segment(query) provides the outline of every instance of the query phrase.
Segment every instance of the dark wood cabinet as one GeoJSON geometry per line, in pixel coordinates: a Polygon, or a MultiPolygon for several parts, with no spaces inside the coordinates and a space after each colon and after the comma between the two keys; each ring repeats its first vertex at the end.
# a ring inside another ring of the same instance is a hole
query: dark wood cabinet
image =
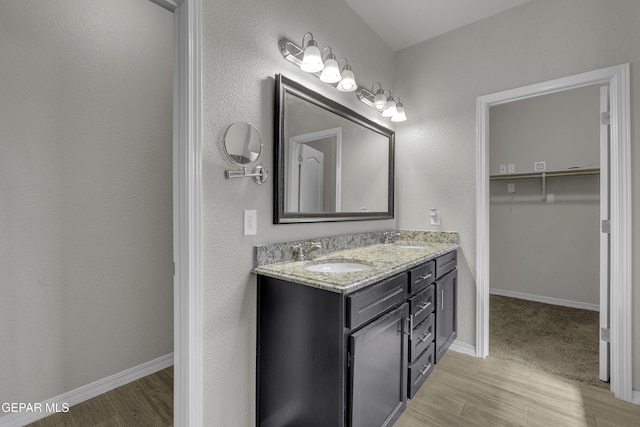
{"type": "Polygon", "coordinates": [[[407,342],[405,328],[408,311],[406,303],[349,336],[350,380],[350,426],[355,427],[388,426],[392,425],[406,405],[406,385],[407,371],[406,354],[407,342]]]}
{"type": "Polygon", "coordinates": [[[354,292],[346,294],[259,275],[258,280],[257,358],[257,409],[256,424],[261,427],[305,426],[310,427],[366,427],[391,426],[406,407],[406,399],[414,396],[456,337],[457,330],[456,311],[456,252],[452,251],[415,267],[354,292]]]}
{"type": "Polygon", "coordinates": [[[434,364],[440,360],[457,336],[456,295],[456,269],[457,257],[456,251],[451,251],[409,271],[409,296],[411,320],[411,331],[409,343],[408,362],[408,384],[407,391],[408,397],[412,398],[434,369],[434,364]]]}
{"type": "MultiPolygon", "coordinates": [[[[435,282],[436,315],[435,352],[435,363],[438,363],[447,350],[455,340],[457,336],[457,273],[455,252],[443,256],[443,264],[449,267],[441,269],[442,273],[435,282]]],[[[436,268],[438,268],[438,259],[436,259],[436,268]]]]}
{"type": "Polygon", "coordinates": [[[257,380],[257,425],[263,427],[301,426],[312,427],[341,426],[358,427],[391,426],[406,407],[407,362],[409,307],[406,302],[407,274],[400,274],[347,295],[258,275],[257,380]]]}

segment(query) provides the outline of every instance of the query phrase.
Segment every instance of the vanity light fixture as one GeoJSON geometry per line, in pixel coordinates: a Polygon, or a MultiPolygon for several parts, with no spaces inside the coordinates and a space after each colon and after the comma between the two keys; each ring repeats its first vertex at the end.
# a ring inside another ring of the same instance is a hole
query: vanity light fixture
{"type": "Polygon", "coordinates": [[[398,97],[393,96],[389,90],[384,90],[381,83],[377,82],[372,85],[371,90],[358,86],[352,68],[345,57],[337,61],[331,47],[327,46],[320,50],[317,43],[314,39],[312,33],[307,32],[303,37],[301,46],[287,39],[280,39],[279,44],[280,52],[285,59],[299,67],[304,71],[313,74],[322,81],[335,86],[338,91],[345,92],[355,92],[360,101],[382,113],[383,117],[390,118],[394,122],[401,122],[406,120],[406,115],[398,97]],[[344,66],[340,69],[340,64],[344,61],[344,66]],[[329,53],[323,58],[327,49],[329,53]]]}
{"type": "Polygon", "coordinates": [[[387,97],[380,83],[377,82],[372,85],[372,89],[371,92],[373,93],[375,85],[378,85],[379,87],[378,91],[377,91],[373,100],[373,105],[378,111],[382,111],[386,108],[387,104],[387,97]]]}
{"type": "Polygon", "coordinates": [[[405,110],[401,102],[398,102],[397,104],[396,111],[397,109],[396,114],[393,115],[391,119],[392,122],[403,122],[407,120],[405,110]]]}
{"type": "Polygon", "coordinates": [[[370,90],[363,87],[358,87],[356,94],[359,100],[369,106],[381,111],[384,117],[391,117],[391,122],[402,122],[407,120],[405,110],[399,98],[391,95],[391,92],[387,90],[382,90],[381,85],[379,90],[375,91],[376,85],[380,85],[380,83],[375,83],[370,90]],[[382,109],[375,107],[376,100],[379,101],[379,105],[383,105],[382,103],[384,100],[384,105],[382,109]],[[388,92],[389,96],[385,96],[388,92]]]}
{"type": "Polygon", "coordinates": [[[337,90],[344,92],[352,92],[356,90],[357,86],[354,74],[350,66],[345,58],[341,58],[338,62],[339,63],[344,60],[345,62],[345,66],[341,73],[341,79],[337,86],[337,90]]]}
{"type": "Polygon", "coordinates": [[[337,83],[341,80],[341,76],[339,68],[338,62],[330,47],[326,46],[328,47],[323,48],[322,53],[328,49],[329,53],[326,60],[324,62],[324,67],[320,76],[320,80],[327,83],[337,83]]]}
{"type": "Polygon", "coordinates": [[[385,117],[392,117],[397,114],[396,102],[395,102],[394,98],[389,91],[385,92],[389,92],[389,96],[386,101],[386,107],[382,112],[382,116],[385,117]]]}
{"type": "Polygon", "coordinates": [[[353,71],[346,58],[342,58],[336,62],[336,57],[331,48],[327,46],[320,51],[311,33],[306,33],[303,37],[302,46],[304,46],[306,37],[312,38],[307,43],[306,49],[287,39],[281,39],[279,42],[280,51],[285,59],[301,68],[301,69],[317,76],[324,82],[331,84],[337,84],[336,89],[342,92],[353,92],[358,88],[353,71]],[[329,53],[324,61],[322,57],[324,53],[328,49],[329,53]],[[344,61],[344,67],[341,71],[339,64],[344,61]],[[313,59],[314,66],[311,65],[311,59],[313,59]]]}
{"type": "Polygon", "coordinates": [[[323,70],[324,66],[321,53],[317,46],[317,44],[313,37],[312,33],[308,32],[303,36],[302,43],[304,47],[304,41],[307,36],[311,37],[310,38],[304,50],[302,62],[300,68],[304,71],[312,73],[319,72],[323,70]]]}

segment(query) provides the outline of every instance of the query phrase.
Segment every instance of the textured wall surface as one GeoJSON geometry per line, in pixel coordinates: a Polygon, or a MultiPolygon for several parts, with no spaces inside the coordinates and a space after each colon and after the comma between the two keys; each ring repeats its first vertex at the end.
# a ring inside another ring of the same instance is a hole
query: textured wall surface
{"type": "Polygon", "coordinates": [[[395,228],[396,220],[333,223],[273,225],[273,174],[266,185],[259,186],[249,179],[225,180],[224,170],[229,169],[220,146],[226,128],[236,121],[253,123],[261,133],[264,146],[261,162],[273,173],[274,76],[279,72],[362,114],[386,124],[376,112],[360,102],[353,93],[343,94],[281,58],[277,41],[284,36],[300,44],[304,32],[311,31],[321,47],[330,45],[338,58],[347,57],[360,84],[368,86],[377,81],[393,90],[394,53],[355,14],[343,1],[278,0],[266,2],[255,0],[204,0],[203,5],[203,179],[204,273],[204,380],[205,424],[215,426],[255,426],[256,277],[252,273],[253,245],[267,243],[395,228]],[[256,209],[258,213],[257,236],[242,236],[243,209],[256,209]]]}
{"type": "MultiPolygon", "coordinates": [[[[475,213],[476,97],[487,94],[624,63],[631,63],[631,108],[632,164],[635,169],[640,162],[637,103],[640,98],[640,32],[640,3],[633,0],[616,0],[604,2],[596,0],[536,0],[487,19],[398,52],[396,59],[396,91],[411,114],[406,124],[397,127],[399,174],[399,214],[401,228],[427,227],[425,216],[431,206],[442,210],[442,228],[459,231],[461,248],[459,287],[459,340],[475,345],[475,309],[476,217],[475,213]]],[[[640,311],[640,227],[638,214],[640,207],[640,175],[633,173],[634,249],[634,313],[640,311]]],[[[634,389],[640,389],[640,318],[634,314],[633,325],[634,389]]]]}
{"type": "Polygon", "coordinates": [[[28,0],[17,2],[0,1],[0,258],[0,402],[39,402],[173,352],[171,119],[172,115],[172,14],[145,0],[63,0],[55,2],[28,0]]]}

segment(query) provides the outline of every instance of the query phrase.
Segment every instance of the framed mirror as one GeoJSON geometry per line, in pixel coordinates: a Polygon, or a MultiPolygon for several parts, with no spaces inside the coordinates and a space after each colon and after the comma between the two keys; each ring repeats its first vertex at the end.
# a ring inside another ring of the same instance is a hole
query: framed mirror
{"type": "Polygon", "coordinates": [[[279,74],[276,77],[275,157],[276,165],[274,212],[274,223],[287,223],[387,219],[394,218],[394,154],[395,132],[279,74]]]}

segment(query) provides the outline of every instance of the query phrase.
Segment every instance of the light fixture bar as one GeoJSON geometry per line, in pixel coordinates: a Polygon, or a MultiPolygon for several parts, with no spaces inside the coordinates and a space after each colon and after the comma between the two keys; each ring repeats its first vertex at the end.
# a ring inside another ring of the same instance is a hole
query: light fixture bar
{"type": "Polygon", "coordinates": [[[370,107],[375,108],[373,103],[375,96],[375,94],[371,92],[367,89],[363,87],[359,86],[356,91],[356,95],[360,101],[369,106],[370,107]]]}
{"type": "MultiPolygon", "coordinates": [[[[340,91],[346,92],[353,91],[353,87],[357,86],[356,95],[359,100],[370,107],[375,109],[381,113],[388,109],[387,102],[390,98],[397,107],[396,111],[387,111],[384,117],[389,118],[394,122],[406,121],[406,115],[398,97],[393,97],[390,91],[384,91],[380,83],[375,83],[370,90],[357,84],[350,67],[346,58],[341,58],[337,63],[340,71],[340,62],[345,61],[344,67],[340,72],[342,79],[335,83],[321,78],[322,70],[307,73],[314,75],[329,84],[335,87],[340,91]],[[380,96],[384,93],[385,101],[376,99],[376,95],[380,96]],[[375,85],[379,85],[379,90],[374,92],[375,85]],[[398,99],[397,104],[395,99],[398,99]],[[389,94],[387,98],[386,93],[389,94]]],[[[278,43],[280,52],[285,59],[302,69],[303,59],[305,55],[305,48],[286,38],[281,38],[278,43]]],[[[320,58],[324,61],[321,65],[328,66],[329,60],[336,62],[330,47],[325,47],[320,52],[320,58]],[[329,49],[330,54],[324,60],[324,55],[325,49],[329,49]]],[[[310,36],[311,41],[308,43],[313,45],[315,50],[317,45],[311,33],[306,33],[302,42],[304,46],[305,37],[310,36]]]]}

